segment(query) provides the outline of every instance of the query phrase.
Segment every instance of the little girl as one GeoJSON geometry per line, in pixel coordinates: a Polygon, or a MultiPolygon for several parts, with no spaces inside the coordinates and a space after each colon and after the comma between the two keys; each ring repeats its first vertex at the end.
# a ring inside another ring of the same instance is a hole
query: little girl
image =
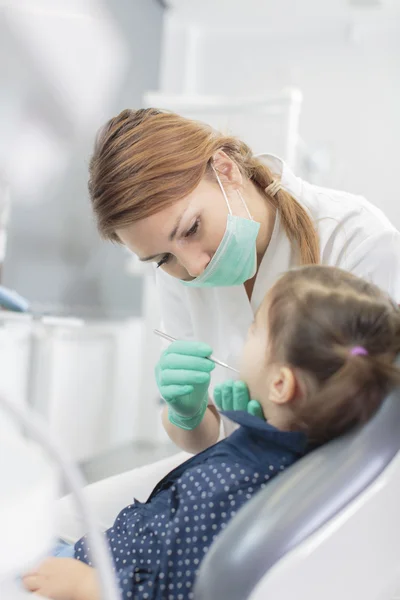
{"type": "MultiPolygon", "coordinates": [[[[192,588],[202,560],[210,545],[244,503],[281,471],[303,456],[308,449],[329,441],[357,425],[364,423],[376,412],[389,390],[400,381],[400,372],[393,362],[400,349],[400,310],[378,288],[350,274],[331,267],[311,266],[289,272],[282,276],[266,296],[250,329],[242,360],[241,381],[227,383],[216,391],[217,404],[224,409],[241,408],[227,414],[241,426],[226,439],[192,458],[165,477],[156,487],[145,504],[135,502],[121,511],[111,529],[106,532],[123,598],[139,600],[151,599],[184,600],[193,598],[192,588]],[[254,415],[254,401],[259,401],[266,421],[254,415]]],[[[67,548],[68,558],[50,558],[23,579],[26,588],[54,600],[101,600],[95,571],[91,565],[86,539],[82,538],[74,547],[67,548]]]]}

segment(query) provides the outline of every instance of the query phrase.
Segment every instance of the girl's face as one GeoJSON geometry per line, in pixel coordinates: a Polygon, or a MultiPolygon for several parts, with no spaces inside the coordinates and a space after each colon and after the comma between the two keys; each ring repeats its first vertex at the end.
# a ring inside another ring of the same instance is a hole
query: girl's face
{"type": "Polygon", "coordinates": [[[285,364],[278,362],[272,354],[269,340],[268,323],[269,316],[268,311],[270,292],[264,299],[249,330],[242,356],[240,372],[240,377],[248,386],[250,398],[258,401],[261,405],[265,418],[273,425],[279,429],[285,430],[290,428],[292,418],[291,411],[291,405],[298,394],[298,387],[296,377],[292,368],[285,364]]]}
{"type": "Polygon", "coordinates": [[[268,325],[267,321],[268,313],[268,295],[267,295],[256,314],[253,322],[249,329],[241,360],[240,371],[240,379],[246,383],[249,389],[250,397],[261,402],[268,397],[268,325]]]}

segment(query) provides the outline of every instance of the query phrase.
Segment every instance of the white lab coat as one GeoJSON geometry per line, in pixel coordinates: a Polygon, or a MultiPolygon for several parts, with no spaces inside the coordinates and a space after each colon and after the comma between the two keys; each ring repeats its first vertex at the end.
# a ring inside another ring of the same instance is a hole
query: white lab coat
{"type": "MultiPolygon", "coordinates": [[[[381,211],[361,197],[348,193],[321,188],[310,184],[295,176],[284,162],[272,155],[263,155],[263,159],[272,171],[279,177],[284,188],[289,192],[308,210],[314,221],[319,236],[321,263],[339,267],[374,282],[400,303],[400,235],[381,211]]],[[[294,251],[277,216],[271,240],[259,268],[250,303],[244,286],[212,288],[188,288],[158,268],[156,275],[156,283],[160,299],[163,331],[179,339],[204,341],[211,346],[216,357],[237,368],[248,329],[258,308],[266,293],[283,272],[298,265],[298,253],[294,251]]],[[[210,403],[214,385],[232,377],[233,373],[217,366],[213,374],[210,389],[210,403]]],[[[232,429],[227,421],[224,425],[226,434],[232,429]]]]}

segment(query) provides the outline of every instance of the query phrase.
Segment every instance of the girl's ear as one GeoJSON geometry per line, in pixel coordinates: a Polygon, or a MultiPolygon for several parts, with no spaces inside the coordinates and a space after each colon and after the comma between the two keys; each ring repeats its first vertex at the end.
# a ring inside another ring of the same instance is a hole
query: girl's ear
{"type": "Polygon", "coordinates": [[[271,380],[269,392],[269,400],[278,405],[283,405],[292,402],[296,396],[297,382],[295,375],[292,369],[285,366],[277,368],[271,380]]]}

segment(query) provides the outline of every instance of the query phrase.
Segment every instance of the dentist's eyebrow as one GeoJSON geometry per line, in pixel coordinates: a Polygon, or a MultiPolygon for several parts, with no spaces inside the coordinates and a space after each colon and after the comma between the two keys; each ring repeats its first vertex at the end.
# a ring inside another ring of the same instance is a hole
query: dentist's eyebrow
{"type": "Polygon", "coordinates": [[[180,224],[189,207],[188,205],[186,208],[178,218],[175,224],[175,226],[171,232],[169,236],[169,241],[173,241],[179,229],[180,224]]]}
{"type": "MultiPolygon", "coordinates": [[[[176,222],[174,227],[170,233],[168,237],[169,241],[173,241],[179,229],[180,224],[182,219],[185,214],[187,209],[185,209],[181,215],[178,218],[176,222]]],[[[146,262],[151,261],[165,253],[159,253],[154,255],[138,259],[142,262],[146,262]]]]}

